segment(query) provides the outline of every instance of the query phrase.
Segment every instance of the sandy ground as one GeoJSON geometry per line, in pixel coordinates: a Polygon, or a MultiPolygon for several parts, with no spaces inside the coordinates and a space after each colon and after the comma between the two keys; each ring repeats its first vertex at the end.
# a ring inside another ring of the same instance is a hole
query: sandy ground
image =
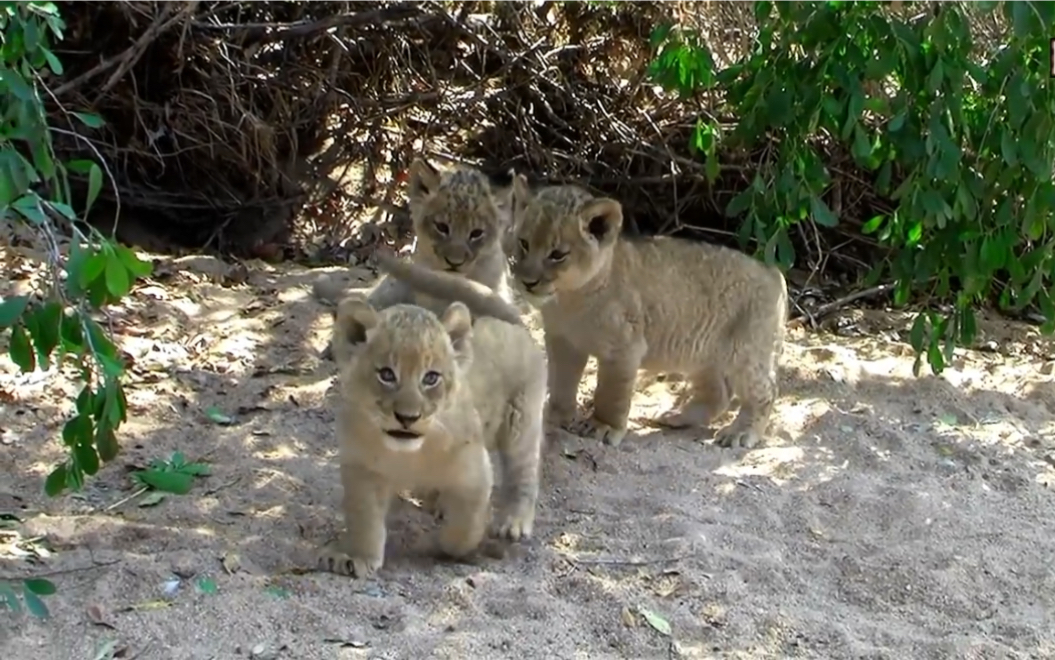
{"type": "MultiPolygon", "coordinates": [[[[191,258],[161,262],[156,282],[143,284],[113,316],[121,347],[135,359],[127,392],[131,417],[121,431],[122,453],[79,492],[50,500],[42,495],[43,476],[63,452],[58,435],[76,386],[61,374],[18,375],[5,354],[0,363],[0,510],[21,516],[20,536],[0,535],[0,577],[47,576],[59,586],[46,621],[0,614],[0,657],[5,659],[410,658],[1044,658],[1055,657],[1055,532],[1052,346],[1029,329],[983,319],[981,350],[961,352],[944,376],[913,378],[905,317],[876,312],[846,312],[833,333],[791,332],[782,373],[782,390],[769,447],[748,451],[723,450],[692,433],[660,433],[644,424],[616,450],[563,434],[550,436],[535,539],[513,548],[507,557],[454,565],[433,559],[434,521],[409,503],[395,507],[385,569],[369,582],[307,571],[313,548],[339,530],[339,484],[328,399],[334,366],[316,359],[331,319],[307,294],[317,271],[254,265],[224,283],[214,260],[191,258]],[[188,493],[146,507],[128,472],[178,450],[213,467],[188,493]],[[203,412],[214,406],[234,423],[219,424],[203,412]]],[[[633,416],[641,421],[663,410],[673,398],[663,383],[653,383],[636,396],[633,416]]]]}

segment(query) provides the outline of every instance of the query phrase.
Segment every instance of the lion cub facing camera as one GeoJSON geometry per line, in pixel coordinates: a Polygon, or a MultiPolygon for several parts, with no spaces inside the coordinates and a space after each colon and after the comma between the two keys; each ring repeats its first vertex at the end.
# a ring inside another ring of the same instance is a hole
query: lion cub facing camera
{"type": "Polygon", "coordinates": [[[515,540],[531,536],[538,491],[546,362],[525,328],[491,318],[472,320],[467,306],[454,302],[439,316],[420,306],[398,304],[377,311],[362,296],[352,295],[338,304],[332,350],[340,370],[337,424],[346,529],[335,545],[325,547],[318,557],[321,569],[356,577],[369,576],[383,565],[386,534],[385,518],[391,501],[399,491],[437,491],[444,520],[439,533],[439,548],[450,557],[465,557],[478,547],[486,533],[493,479],[489,450],[496,450],[502,475],[503,497],[492,533],[515,540]]]}
{"type": "Polygon", "coordinates": [[[739,398],[740,410],[736,419],[715,434],[720,446],[755,447],[764,439],[777,393],[776,371],[783,346],[787,308],[787,287],[781,272],[735,250],[670,237],[621,238],[623,215],[619,201],[596,197],[576,186],[551,186],[532,193],[520,176],[513,183],[513,206],[516,246],[510,257],[512,279],[527,301],[541,311],[549,367],[550,417],[558,423],[571,421],[575,414],[577,388],[589,356],[597,357],[598,369],[592,417],[578,423],[584,433],[616,446],[626,436],[629,411],[638,369],[686,374],[692,383],[691,397],[680,409],[667,412],[656,421],[671,427],[706,426],[729,409],[731,394],[739,398]]]}

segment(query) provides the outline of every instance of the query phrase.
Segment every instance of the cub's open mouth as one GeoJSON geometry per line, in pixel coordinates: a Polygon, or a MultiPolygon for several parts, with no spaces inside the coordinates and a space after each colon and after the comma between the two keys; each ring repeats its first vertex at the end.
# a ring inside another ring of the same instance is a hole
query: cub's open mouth
{"type": "Polygon", "coordinates": [[[387,430],[386,434],[394,438],[401,440],[415,440],[420,438],[422,434],[410,431],[397,429],[395,430],[387,430]]]}

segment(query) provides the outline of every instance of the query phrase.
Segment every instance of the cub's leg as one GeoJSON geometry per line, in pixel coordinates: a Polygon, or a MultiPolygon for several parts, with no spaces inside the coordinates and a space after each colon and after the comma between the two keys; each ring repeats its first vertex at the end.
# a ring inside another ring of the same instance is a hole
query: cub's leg
{"type": "Polygon", "coordinates": [[[592,417],[581,424],[582,434],[615,447],[619,446],[627,432],[628,420],[640,359],[631,357],[631,354],[625,354],[622,358],[598,360],[597,385],[595,391],[592,417]]]}
{"type": "Polygon", "coordinates": [[[731,396],[728,382],[726,378],[712,369],[702,369],[691,377],[691,394],[688,401],[679,409],[668,411],[654,420],[657,424],[674,428],[697,427],[707,427],[729,409],[731,396]]]}
{"type": "Polygon", "coordinates": [[[385,519],[393,494],[389,486],[378,476],[354,465],[341,465],[345,527],[336,544],[328,544],[320,550],[318,564],[321,569],[346,576],[362,578],[370,576],[383,566],[386,535],[385,519]]]}
{"type": "Polygon", "coordinates": [[[568,424],[574,420],[577,410],[577,392],[589,355],[577,349],[567,340],[553,333],[545,332],[544,337],[545,349],[547,354],[549,403],[547,416],[550,422],[558,426],[568,424]]]}
{"type": "Polygon", "coordinates": [[[539,488],[540,462],[544,432],[543,411],[545,392],[541,387],[536,387],[522,398],[520,407],[511,414],[497,452],[502,472],[502,499],[500,503],[501,510],[492,531],[495,536],[517,540],[530,537],[533,529],[539,488]]]}
{"type": "Polygon", "coordinates": [[[456,478],[460,481],[444,487],[439,496],[439,505],[443,513],[443,523],[439,531],[439,548],[445,554],[453,558],[464,558],[478,547],[486,534],[493,478],[488,453],[481,444],[472,449],[471,465],[458,469],[456,478]]]}
{"type": "Polygon", "coordinates": [[[715,441],[719,446],[734,448],[754,448],[763,442],[767,430],[778,392],[775,365],[757,361],[753,361],[737,373],[730,373],[734,389],[740,402],[740,409],[735,419],[715,434],[715,441]]]}

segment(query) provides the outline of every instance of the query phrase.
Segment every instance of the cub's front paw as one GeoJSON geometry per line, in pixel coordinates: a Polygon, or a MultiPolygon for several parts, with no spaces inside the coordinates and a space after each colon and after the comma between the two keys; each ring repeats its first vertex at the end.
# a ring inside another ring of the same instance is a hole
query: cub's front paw
{"type": "Polygon", "coordinates": [[[516,541],[529,538],[533,530],[534,512],[530,512],[515,513],[503,515],[496,521],[491,530],[492,536],[516,541]]]}
{"type": "Polygon", "coordinates": [[[344,552],[331,543],[318,550],[318,566],[321,570],[345,576],[356,578],[367,578],[375,574],[383,566],[383,556],[374,557],[352,556],[344,552]]]}
{"type": "Polygon", "coordinates": [[[614,427],[599,421],[594,416],[589,419],[583,420],[575,424],[575,432],[581,436],[594,439],[609,446],[618,447],[628,433],[628,429],[624,427],[620,428],[614,427]]]}
{"type": "Polygon", "coordinates": [[[762,444],[762,439],[754,430],[748,429],[738,429],[732,424],[719,430],[715,435],[715,443],[721,447],[730,448],[740,448],[749,449],[754,448],[762,444]]]}
{"type": "Polygon", "coordinates": [[[567,427],[573,423],[577,416],[577,411],[574,407],[570,407],[549,405],[546,409],[544,418],[546,423],[556,428],[562,428],[567,427]]]}

